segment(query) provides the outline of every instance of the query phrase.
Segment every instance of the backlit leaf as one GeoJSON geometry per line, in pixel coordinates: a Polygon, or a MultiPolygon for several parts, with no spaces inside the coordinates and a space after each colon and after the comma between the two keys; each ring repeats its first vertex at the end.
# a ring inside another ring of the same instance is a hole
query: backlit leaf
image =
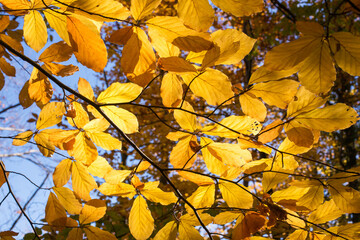
{"type": "Polygon", "coordinates": [[[265,105],[262,103],[263,102],[251,93],[249,92],[245,92],[244,94],[240,95],[239,99],[242,111],[247,115],[261,122],[265,120],[267,114],[267,110],[265,105]]]}
{"type": "Polygon", "coordinates": [[[67,216],[66,212],[63,206],[62,206],[57,198],[54,193],[50,192],[46,206],[45,211],[45,219],[50,225],[59,226],[59,227],[63,226],[65,227],[67,216]]]}
{"type": "Polygon", "coordinates": [[[74,191],[79,197],[87,201],[91,199],[89,193],[92,190],[97,187],[97,185],[94,179],[88,172],[86,168],[81,163],[74,161],[72,167],[72,176],[71,178],[74,191]]]}
{"type": "Polygon", "coordinates": [[[179,18],[183,20],[185,25],[197,31],[203,31],[203,32],[207,31],[212,24],[214,19],[214,15],[215,13],[213,9],[207,0],[180,0],[178,3],[177,10],[179,18]]]}
{"type": "Polygon", "coordinates": [[[104,216],[106,212],[106,204],[104,200],[94,199],[92,199],[86,203],[82,209],[80,214],[79,219],[80,224],[87,224],[98,220],[104,216]]]}
{"type": "Polygon", "coordinates": [[[343,213],[336,205],[333,199],[330,200],[325,202],[321,205],[313,212],[309,215],[309,221],[312,222],[320,224],[323,223],[333,220],[341,216],[343,213]]]}
{"type": "Polygon", "coordinates": [[[124,103],[129,102],[137,98],[140,93],[141,93],[143,88],[135,84],[131,83],[119,83],[118,82],[111,84],[107,89],[100,93],[100,94],[97,99],[97,102],[102,103],[124,103]]]}
{"type": "Polygon", "coordinates": [[[155,235],[154,240],[176,240],[177,230],[177,225],[175,221],[171,221],[167,223],[163,228],[159,230],[157,234],[155,235]]]}
{"type": "Polygon", "coordinates": [[[172,73],[169,73],[165,74],[162,80],[160,93],[164,106],[169,107],[174,107],[179,104],[183,96],[183,91],[182,84],[179,77],[176,74],[172,73]]]}
{"type": "Polygon", "coordinates": [[[57,166],[53,174],[53,181],[55,186],[57,187],[61,187],[65,185],[70,179],[72,162],[69,158],[62,160],[57,166]]]}
{"type": "Polygon", "coordinates": [[[173,192],[165,192],[163,191],[159,188],[154,188],[156,189],[151,189],[149,190],[145,189],[141,191],[141,193],[146,199],[150,201],[159,203],[163,205],[168,205],[176,202],[178,199],[173,192]]]}
{"type": "Polygon", "coordinates": [[[79,214],[82,208],[82,206],[78,199],[76,198],[74,194],[69,188],[63,187],[53,187],[53,189],[57,196],[62,206],[66,209],[69,214],[79,214]]]}
{"type": "Polygon", "coordinates": [[[213,3],[224,11],[229,12],[235,16],[238,17],[246,16],[259,12],[263,10],[263,1],[259,0],[248,1],[244,0],[212,0],[213,3]]]}
{"type": "Polygon", "coordinates": [[[176,109],[175,111],[174,109],[174,117],[177,122],[180,126],[182,128],[189,131],[195,131],[198,127],[198,126],[195,114],[191,114],[195,112],[192,106],[186,101],[184,101],[181,108],[185,110],[186,111],[176,109]]]}
{"type": "Polygon", "coordinates": [[[139,196],[134,200],[133,205],[130,211],[129,220],[129,226],[131,234],[136,238],[134,239],[141,240],[146,239],[150,236],[154,229],[154,220],[149,209],[145,199],[141,196],[139,196]]]}
{"type": "Polygon", "coordinates": [[[40,56],[39,59],[39,61],[46,62],[63,62],[69,60],[72,55],[72,48],[68,46],[65,42],[61,41],[51,45],[46,49],[44,51],[40,56]]]}
{"type": "Polygon", "coordinates": [[[223,181],[219,183],[219,188],[222,194],[223,198],[229,207],[234,207],[246,209],[250,209],[253,205],[253,198],[249,190],[244,186],[240,184],[236,184],[223,181]]]}
{"type": "Polygon", "coordinates": [[[107,231],[102,230],[96,227],[90,226],[85,227],[87,228],[83,228],[84,231],[88,239],[89,240],[115,240],[117,239],[114,235],[107,231]]]}
{"type": "Polygon", "coordinates": [[[72,150],[69,151],[72,156],[77,160],[81,162],[85,165],[87,166],[91,165],[91,163],[95,161],[98,156],[98,153],[96,147],[86,134],[85,132],[80,132],[75,138],[75,142],[72,150]]]}
{"type": "Polygon", "coordinates": [[[106,159],[102,157],[98,156],[97,158],[88,168],[89,173],[90,173],[94,176],[101,177],[99,178],[104,178],[105,175],[112,170],[112,168],[106,159]]]}
{"type": "Polygon", "coordinates": [[[128,111],[124,109],[115,107],[116,106],[103,106],[101,108],[106,115],[111,119],[116,126],[120,128],[123,132],[128,134],[137,132],[138,130],[138,121],[135,115],[128,111]]]}
{"type": "Polygon", "coordinates": [[[48,37],[46,25],[41,14],[37,11],[31,10],[24,18],[24,37],[27,44],[33,49],[37,52],[38,52],[45,46],[48,37]]]}
{"type": "MultiPolygon", "coordinates": [[[[215,184],[210,184],[212,185],[204,186],[199,186],[196,191],[192,193],[192,195],[188,198],[187,199],[195,208],[199,208],[210,207],[214,204],[215,198],[215,184]]],[[[190,209],[188,206],[187,207],[190,209]]]]}
{"type": "Polygon", "coordinates": [[[158,7],[158,6],[161,2],[161,0],[132,0],[131,3],[131,13],[134,19],[136,20],[140,20],[150,14],[154,9],[158,7]]]}

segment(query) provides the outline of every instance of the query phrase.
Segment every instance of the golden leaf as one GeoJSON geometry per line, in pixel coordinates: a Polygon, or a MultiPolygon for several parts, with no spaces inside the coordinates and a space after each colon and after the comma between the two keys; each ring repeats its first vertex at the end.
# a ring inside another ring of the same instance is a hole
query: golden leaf
{"type": "Polygon", "coordinates": [[[87,169],[79,162],[74,161],[72,167],[72,176],[71,176],[73,188],[75,193],[81,198],[87,201],[91,199],[89,193],[92,190],[97,187],[97,185],[93,177],[89,174],[87,169]]]}
{"type": "Polygon", "coordinates": [[[124,133],[129,134],[133,133],[138,132],[138,121],[135,115],[128,111],[124,109],[115,107],[116,106],[105,106],[101,107],[101,109],[111,120],[115,125],[121,129],[124,133]]]}
{"type": "Polygon", "coordinates": [[[80,213],[79,220],[80,224],[87,224],[98,220],[104,216],[106,212],[106,204],[104,200],[94,199],[92,199],[85,204],[80,213]]]}
{"type": "Polygon", "coordinates": [[[267,114],[267,110],[265,105],[264,105],[260,99],[259,99],[249,91],[244,93],[240,95],[239,99],[242,111],[247,115],[259,121],[259,122],[263,122],[265,119],[267,114]]]}
{"type": "Polygon", "coordinates": [[[253,205],[253,197],[247,187],[244,186],[240,184],[236,184],[228,182],[223,181],[219,183],[219,188],[222,194],[223,198],[229,207],[234,207],[246,209],[250,209],[253,205]]]}
{"type": "Polygon", "coordinates": [[[64,187],[53,187],[53,189],[57,196],[62,206],[66,209],[69,214],[79,214],[82,208],[82,204],[79,201],[75,196],[73,192],[68,188],[64,187]]]}
{"type": "Polygon", "coordinates": [[[123,103],[130,102],[137,98],[140,94],[142,92],[143,88],[135,84],[131,83],[119,83],[118,82],[111,84],[108,88],[100,93],[97,99],[97,102],[102,103],[123,103]]]}
{"type": "Polygon", "coordinates": [[[68,46],[65,42],[61,41],[51,45],[46,49],[44,51],[40,56],[39,59],[39,61],[46,62],[62,62],[66,61],[70,59],[73,53],[72,50],[72,48],[68,46]]]}
{"type": "Polygon", "coordinates": [[[45,9],[43,12],[51,28],[53,28],[62,39],[70,46],[71,46],[70,40],[69,38],[69,34],[67,30],[67,17],[66,15],[61,13],[62,12],[54,11],[49,9],[45,9]]]}
{"type": "Polygon", "coordinates": [[[55,147],[49,139],[49,137],[45,130],[36,134],[34,137],[34,141],[35,141],[40,152],[46,157],[51,157],[55,151],[55,147]]]}
{"type": "Polygon", "coordinates": [[[154,202],[160,203],[162,205],[168,205],[174,203],[176,203],[178,199],[173,192],[165,192],[160,189],[161,188],[149,189],[145,189],[145,188],[139,192],[148,200],[154,202]]]}
{"type": "Polygon", "coordinates": [[[175,221],[171,221],[167,223],[163,228],[159,230],[157,234],[155,235],[154,240],[176,240],[177,230],[177,224],[175,221]]]}
{"type": "Polygon", "coordinates": [[[196,151],[198,151],[199,150],[193,147],[194,145],[198,147],[198,144],[195,136],[188,134],[188,135],[180,140],[172,150],[170,154],[170,163],[176,168],[190,168],[193,164],[196,159],[196,151]]]}
{"type": "Polygon", "coordinates": [[[133,205],[130,211],[129,220],[129,226],[131,234],[133,235],[135,239],[140,240],[144,240],[148,238],[152,233],[154,229],[154,220],[149,209],[145,199],[141,196],[140,195],[134,200],[133,205]]]}
{"type": "Polygon", "coordinates": [[[93,162],[95,161],[98,156],[98,153],[96,147],[92,141],[91,142],[88,136],[87,136],[85,132],[79,132],[79,133],[75,138],[75,142],[72,150],[69,150],[69,154],[75,158],[77,160],[81,162],[85,165],[88,166],[93,162]]]}
{"type": "MultiPolygon", "coordinates": [[[[191,203],[193,207],[198,208],[203,208],[210,207],[214,204],[215,198],[215,184],[210,184],[212,185],[203,186],[199,186],[195,192],[193,192],[191,196],[186,199],[191,203]]],[[[186,206],[188,211],[191,211],[190,207],[187,204],[186,206]]]]}
{"type": "Polygon", "coordinates": [[[175,73],[184,73],[195,72],[197,71],[195,67],[190,63],[182,58],[181,57],[171,56],[172,57],[160,58],[158,64],[160,68],[166,71],[172,72],[175,73]]]}
{"type": "Polygon", "coordinates": [[[264,7],[264,5],[263,1],[259,0],[248,1],[244,0],[212,0],[212,1],[216,6],[220,8],[225,12],[229,12],[235,16],[238,17],[247,16],[262,11],[264,7]]]}
{"type": "Polygon", "coordinates": [[[76,72],[80,70],[79,69],[78,67],[71,64],[69,65],[56,64],[56,63],[45,62],[44,65],[52,74],[63,77],[72,75],[76,72]]]}
{"type": "Polygon", "coordinates": [[[186,130],[194,132],[198,127],[198,124],[196,119],[196,115],[191,113],[195,113],[195,112],[192,106],[186,101],[184,101],[181,108],[182,109],[187,110],[185,111],[176,109],[175,111],[174,109],[174,117],[176,121],[180,126],[182,128],[186,130]]]}
{"type": "Polygon", "coordinates": [[[94,176],[96,176],[102,178],[113,169],[105,158],[98,156],[97,158],[88,168],[89,173],[90,173],[94,176]]]}
{"type": "Polygon", "coordinates": [[[116,170],[112,169],[112,170],[108,172],[104,178],[107,183],[114,184],[120,183],[122,182],[130,175],[132,171],[130,170],[116,170]]]}
{"type": "Polygon", "coordinates": [[[321,205],[313,212],[309,215],[309,221],[315,223],[320,224],[328,222],[334,220],[342,215],[343,213],[336,205],[333,199],[330,200],[325,202],[321,205]]]}
{"type": "Polygon", "coordinates": [[[183,96],[183,91],[182,84],[179,77],[175,74],[171,73],[166,73],[162,79],[160,93],[164,106],[169,107],[176,107],[176,105],[178,105],[181,100],[183,96]]]}
{"type": "Polygon", "coordinates": [[[54,193],[50,192],[46,206],[45,211],[45,220],[51,225],[58,226],[60,229],[63,225],[65,227],[67,219],[67,215],[65,210],[57,198],[54,193]]]}
{"type": "Polygon", "coordinates": [[[25,40],[28,45],[37,52],[38,52],[45,46],[48,37],[46,25],[41,14],[37,11],[31,10],[24,18],[24,28],[23,26],[25,40]]]}
{"type": "Polygon", "coordinates": [[[102,132],[88,132],[86,133],[95,144],[106,150],[117,150],[115,149],[121,150],[122,148],[122,142],[110,135],[110,134],[102,132]]]}
{"type": "Polygon", "coordinates": [[[136,193],[136,190],[132,185],[124,183],[111,184],[109,183],[103,183],[98,189],[102,194],[107,195],[111,195],[124,197],[133,198],[136,193]]]}
{"type": "Polygon", "coordinates": [[[86,226],[86,228],[83,228],[84,231],[88,239],[89,240],[115,240],[117,239],[114,235],[109,232],[102,230],[96,227],[90,226],[86,226]]]}
{"type": "Polygon", "coordinates": [[[178,17],[183,20],[185,25],[197,31],[202,32],[206,32],[212,24],[214,20],[214,16],[215,12],[207,0],[179,0],[177,8],[178,17]]]}
{"type": "Polygon", "coordinates": [[[94,93],[92,88],[89,82],[85,79],[80,77],[78,83],[78,90],[80,94],[81,94],[90,100],[93,101],[95,100],[94,93]]]}
{"type": "Polygon", "coordinates": [[[279,80],[292,75],[298,71],[298,67],[291,68],[286,70],[275,71],[267,69],[267,68],[263,66],[259,68],[251,75],[251,77],[249,81],[249,85],[256,83],[265,82],[267,82],[279,80]]]}
{"type": "Polygon", "coordinates": [[[360,213],[360,192],[348,186],[344,186],[341,184],[331,184],[328,188],[329,192],[337,207],[344,213],[360,213]]]}
{"type": "Polygon", "coordinates": [[[31,131],[27,131],[20,133],[18,135],[17,134],[13,140],[12,144],[15,146],[22,146],[26,144],[32,137],[33,136],[33,132],[31,131]]]}
{"type": "Polygon", "coordinates": [[[192,226],[185,222],[180,222],[179,227],[179,240],[202,240],[204,239],[196,229],[192,226]]]}
{"type": "Polygon", "coordinates": [[[154,9],[156,9],[161,2],[161,0],[131,0],[131,9],[130,7],[131,13],[132,15],[135,20],[140,20],[147,16],[151,14],[154,9]]]}
{"type": "Polygon", "coordinates": [[[78,61],[85,66],[97,72],[102,72],[107,63],[107,52],[106,47],[104,43],[99,34],[93,31],[86,25],[78,19],[74,17],[67,17],[67,29],[68,31],[72,49],[78,61]]]}
{"type": "Polygon", "coordinates": [[[62,160],[57,166],[54,171],[53,176],[53,181],[55,186],[57,187],[61,187],[65,185],[70,179],[72,162],[69,158],[62,160]]]}
{"type": "Polygon", "coordinates": [[[258,141],[262,143],[265,143],[270,142],[276,138],[278,137],[282,130],[283,126],[283,121],[279,119],[278,119],[266,126],[258,135],[258,141]]]}

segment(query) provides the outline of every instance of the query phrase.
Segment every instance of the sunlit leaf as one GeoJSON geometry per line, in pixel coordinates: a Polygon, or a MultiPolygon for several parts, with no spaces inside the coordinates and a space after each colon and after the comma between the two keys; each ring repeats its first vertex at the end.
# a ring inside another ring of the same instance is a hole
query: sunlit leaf
{"type": "Polygon", "coordinates": [[[133,205],[130,211],[129,220],[129,226],[131,234],[137,239],[141,240],[142,239],[146,239],[150,236],[154,229],[154,220],[149,209],[145,199],[141,196],[139,196],[134,200],[133,205]]]}

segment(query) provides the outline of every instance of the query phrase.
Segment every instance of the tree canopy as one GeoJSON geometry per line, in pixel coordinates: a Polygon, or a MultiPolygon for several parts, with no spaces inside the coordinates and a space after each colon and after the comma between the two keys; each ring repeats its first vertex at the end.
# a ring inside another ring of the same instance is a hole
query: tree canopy
{"type": "Polygon", "coordinates": [[[2,141],[11,141],[14,148],[23,149],[25,144],[43,154],[38,164],[42,164],[52,158],[61,159],[51,171],[52,181],[48,188],[36,185],[31,170],[21,168],[7,169],[11,156],[0,155],[0,185],[2,192],[0,207],[7,198],[15,200],[18,210],[32,229],[30,233],[1,229],[0,239],[13,239],[23,235],[25,239],[138,239],[172,240],[215,239],[251,240],[272,239],[305,240],[360,239],[359,144],[359,122],[360,28],[359,24],[360,0],[309,0],[305,1],[251,0],[0,0],[0,93],[3,98],[17,98],[9,93],[9,82],[16,81],[23,72],[25,63],[33,69],[16,90],[19,104],[4,107],[0,112],[4,126],[17,124],[9,115],[10,109],[22,107],[30,129],[0,128],[2,141]],[[37,191],[46,191],[48,198],[41,209],[44,218],[35,222],[13,189],[12,175],[21,175],[37,187],[37,191]],[[82,73],[85,67],[96,73],[92,78],[82,73]],[[74,74],[81,76],[74,80],[74,74]]]}

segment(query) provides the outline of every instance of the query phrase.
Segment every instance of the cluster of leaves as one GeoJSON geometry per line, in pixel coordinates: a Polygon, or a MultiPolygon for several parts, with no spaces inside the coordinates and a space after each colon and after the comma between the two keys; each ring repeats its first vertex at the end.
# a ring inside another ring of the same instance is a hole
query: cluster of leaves
{"type": "MultiPolygon", "coordinates": [[[[321,131],[330,132],[348,128],[359,120],[355,109],[342,103],[327,104],[329,94],[336,79],[337,67],[354,76],[360,75],[360,38],[349,32],[333,32],[316,22],[298,21],[296,27],[302,37],[275,47],[266,54],[264,63],[251,76],[246,84],[232,82],[219,66],[241,67],[241,60],[252,51],[257,40],[234,28],[211,30],[215,16],[214,5],[220,12],[230,13],[232,18],[239,18],[260,12],[264,9],[264,1],[212,0],[212,5],[206,0],[179,0],[176,7],[177,16],[159,16],[152,13],[160,7],[161,0],[132,0],[129,9],[127,3],[114,0],[0,0],[6,13],[23,17],[23,36],[27,45],[37,52],[43,49],[48,39],[48,27],[54,29],[63,41],[54,43],[42,52],[37,61],[24,57],[16,18],[2,16],[0,20],[0,69],[8,76],[15,76],[15,69],[8,61],[17,56],[35,67],[29,79],[19,93],[19,101],[25,109],[36,103],[40,110],[35,129],[23,132],[14,137],[13,145],[20,146],[34,140],[43,156],[49,157],[61,150],[67,151],[68,156],[58,164],[53,174],[54,185],[47,201],[43,231],[48,232],[41,237],[35,230],[34,235],[39,239],[60,233],[68,239],[83,239],[84,233],[88,239],[116,239],[117,231],[103,229],[99,221],[106,213],[106,200],[92,199],[90,192],[96,189],[100,195],[127,198],[131,201],[127,225],[134,239],[203,239],[197,226],[201,226],[205,231],[203,235],[211,239],[218,235],[229,236],[233,239],[269,239],[268,233],[281,221],[293,229],[286,239],[358,239],[360,225],[356,223],[329,227],[328,223],[345,214],[360,213],[360,192],[344,184],[360,178],[360,167],[326,176],[308,177],[302,175],[285,186],[279,186],[297,173],[299,155],[309,151],[318,143],[321,131]],[[68,60],[74,55],[79,63],[97,72],[103,72],[108,62],[108,50],[100,32],[103,22],[121,22],[124,26],[105,37],[106,42],[121,46],[121,71],[126,77],[126,82],[114,82],[96,96],[91,84],[83,78],[79,78],[77,91],[64,84],[54,76],[67,77],[80,70],[77,66],[59,64],[68,60]],[[150,109],[168,132],[167,139],[176,142],[168,158],[172,167],[164,166],[154,157],[150,157],[127,135],[141,132],[141,122],[126,106],[150,109]],[[104,157],[100,156],[98,147],[106,151],[121,150],[124,143],[133,148],[140,160],[138,165],[116,170],[104,157]],[[147,89],[157,78],[161,78],[160,95],[163,106],[153,105],[146,101],[147,89]],[[150,211],[148,203],[166,208],[172,215],[165,215],[165,221],[156,226],[155,211],[150,211]],[[222,115],[219,120],[213,118],[217,110],[235,105],[240,106],[243,114],[222,115]],[[203,99],[212,111],[200,114],[193,107],[196,99],[203,99]],[[285,116],[265,122],[269,114],[267,105],[282,110],[285,116]],[[166,109],[173,119],[170,123],[163,121],[153,109],[166,109]],[[64,90],[62,100],[54,100],[52,82],[64,90]],[[179,184],[197,187],[195,191],[180,190],[179,184]],[[258,180],[249,188],[248,183],[252,176],[258,180]],[[157,171],[158,175],[149,177],[150,169],[157,171]],[[254,157],[259,151],[264,157],[258,159],[254,157]],[[113,130],[120,136],[115,138],[113,130]]],[[[2,165],[0,184],[8,183],[5,167],[2,165]]],[[[1,232],[0,237],[12,238],[14,232],[1,232]]],[[[4,76],[0,74],[0,89],[4,86],[4,76]]]]}

